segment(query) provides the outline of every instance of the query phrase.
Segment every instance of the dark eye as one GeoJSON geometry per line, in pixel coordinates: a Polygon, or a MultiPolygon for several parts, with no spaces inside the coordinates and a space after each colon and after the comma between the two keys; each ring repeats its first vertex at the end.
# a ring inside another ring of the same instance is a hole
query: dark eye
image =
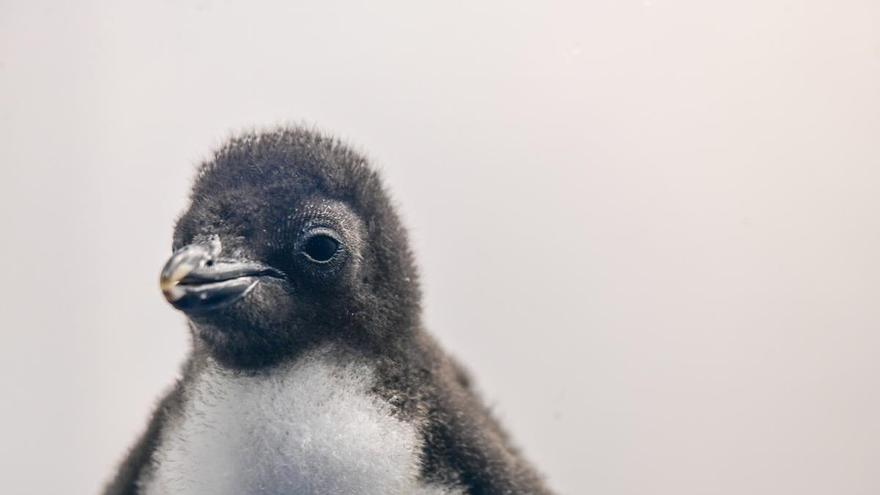
{"type": "Polygon", "coordinates": [[[325,263],[331,260],[335,255],[339,249],[339,242],[329,235],[323,234],[316,234],[307,239],[302,248],[302,251],[308,259],[314,262],[325,263]]]}

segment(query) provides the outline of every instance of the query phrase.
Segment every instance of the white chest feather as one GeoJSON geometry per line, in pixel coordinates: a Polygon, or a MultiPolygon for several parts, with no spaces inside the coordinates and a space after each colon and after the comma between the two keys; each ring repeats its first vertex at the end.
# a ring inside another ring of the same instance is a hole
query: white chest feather
{"type": "Polygon", "coordinates": [[[309,354],[288,367],[263,375],[249,376],[232,373],[213,364],[204,369],[186,392],[182,415],[164,428],[152,466],[140,481],[141,492],[149,495],[168,494],[254,495],[259,494],[450,494],[449,490],[424,485],[418,480],[421,442],[415,427],[392,416],[389,405],[369,392],[373,378],[370,368],[362,364],[341,361],[328,350],[309,354]]]}

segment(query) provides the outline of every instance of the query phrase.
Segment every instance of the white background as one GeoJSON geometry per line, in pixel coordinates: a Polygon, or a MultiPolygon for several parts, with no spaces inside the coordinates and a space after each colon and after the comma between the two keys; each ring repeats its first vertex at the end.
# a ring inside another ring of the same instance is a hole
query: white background
{"type": "Polygon", "coordinates": [[[184,207],[195,165],[234,130],[289,121],[313,123],[352,142],[382,168],[412,232],[426,287],[427,322],[439,339],[466,363],[517,440],[560,492],[572,494],[880,494],[880,221],[880,3],[875,0],[799,1],[606,0],[556,4],[545,2],[402,2],[264,1],[43,2],[2,0],[0,4],[0,274],[0,492],[11,494],[96,493],[141,428],[159,392],[171,382],[189,344],[182,316],[165,304],[157,288],[158,271],[169,253],[173,220],[184,207]]]}

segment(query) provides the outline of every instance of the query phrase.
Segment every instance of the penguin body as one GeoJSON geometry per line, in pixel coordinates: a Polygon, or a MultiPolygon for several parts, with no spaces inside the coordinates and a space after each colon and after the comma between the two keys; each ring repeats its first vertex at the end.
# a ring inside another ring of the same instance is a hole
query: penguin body
{"type": "Polygon", "coordinates": [[[534,470],[525,462],[473,390],[466,372],[445,354],[421,326],[417,275],[404,232],[379,180],[363,158],[335,140],[302,128],[287,128],[235,138],[202,167],[193,192],[191,206],[176,224],[174,253],[162,273],[162,290],[170,303],[188,315],[194,348],[180,379],[158,407],[146,431],[107,488],[105,494],[421,494],[428,495],[549,493],[534,470]]]}

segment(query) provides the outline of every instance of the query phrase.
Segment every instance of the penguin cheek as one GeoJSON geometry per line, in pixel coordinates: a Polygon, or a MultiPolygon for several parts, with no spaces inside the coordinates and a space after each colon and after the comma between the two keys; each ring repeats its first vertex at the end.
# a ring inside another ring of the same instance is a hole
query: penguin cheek
{"type": "Polygon", "coordinates": [[[273,279],[262,278],[248,294],[218,312],[218,316],[235,321],[235,328],[229,330],[256,333],[260,333],[276,325],[285,318],[290,298],[284,287],[273,279]]]}
{"type": "Polygon", "coordinates": [[[294,347],[299,337],[297,316],[301,317],[302,311],[283,284],[266,281],[259,284],[243,298],[227,306],[209,313],[197,314],[190,317],[194,327],[194,333],[197,338],[206,344],[206,348],[214,358],[222,364],[235,368],[242,367],[258,367],[268,365],[280,359],[294,347]]]}
{"type": "Polygon", "coordinates": [[[247,312],[254,325],[266,329],[275,329],[284,325],[289,322],[291,315],[296,315],[298,307],[297,300],[290,285],[285,282],[274,280],[265,280],[258,284],[248,296],[239,302],[241,306],[240,311],[247,312]]]}
{"type": "Polygon", "coordinates": [[[271,332],[289,318],[293,301],[286,287],[274,279],[264,278],[257,283],[249,292],[237,300],[223,307],[190,315],[190,320],[197,325],[208,327],[217,332],[233,334],[252,335],[256,338],[265,338],[266,334],[271,332]]]}

